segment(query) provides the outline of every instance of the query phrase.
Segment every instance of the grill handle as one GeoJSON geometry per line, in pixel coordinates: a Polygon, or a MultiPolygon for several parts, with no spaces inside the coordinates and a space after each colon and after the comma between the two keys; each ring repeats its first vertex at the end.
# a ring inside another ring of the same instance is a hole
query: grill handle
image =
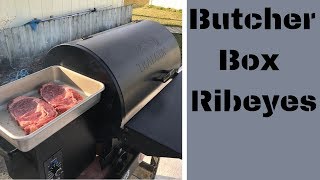
{"type": "Polygon", "coordinates": [[[162,83],[166,83],[167,81],[171,79],[178,74],[177,71],[177,69],[173,69],[169,71],[167,71],[165,70],[161,72],[161,75],[153,79],[156,81],[161,81],[162,83]]]}

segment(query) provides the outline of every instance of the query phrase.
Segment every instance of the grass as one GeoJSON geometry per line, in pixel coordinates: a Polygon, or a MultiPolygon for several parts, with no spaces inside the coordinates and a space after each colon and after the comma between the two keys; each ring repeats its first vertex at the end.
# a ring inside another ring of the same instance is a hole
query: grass
{"type": "MultiPolygon", "coordinates": [[[[149,5],[149,0],[125,0],[125,5],[127,5],[132,4],[134,8],[133,11],[133,20],[152,20],[160,23],[166,26],[176,26],[181,27],[182,25],[182,11],[173,9],[160,7],[149,5]]],[[[177,40],[178,43],[180,48],[182,49],[182,35],[180,34],[173,34],[177,40]]]]}
{"type": "Polygon", "coordinates": [[[173,9],[159,7],[153,6],[145,6],[141,7],[138,7],[133,9],[133,20],[149,20],[156,21],[166,26],[177,26],[181,27],[182,25],[182,11],[173,9]]]}
{"type": "Polygon", "coordinates": [[[125,0],[125,5],[129,5],[132,4],[134,8],[133,11],[133,15],[132,19],[135,21],[136,20],[150,20],[155,21],[167,26],[177,26],[181,27],[182,25],[182,11],[173,9],[160,7],[149,5],[149,0],[125,0]]]}
{"type": "Polygon", "coordinates": [[[149,0],[126,0],[124,1],[125,5],[133,5],[134,8],[138,7],[142,7],[149,4],[149,0]]]}

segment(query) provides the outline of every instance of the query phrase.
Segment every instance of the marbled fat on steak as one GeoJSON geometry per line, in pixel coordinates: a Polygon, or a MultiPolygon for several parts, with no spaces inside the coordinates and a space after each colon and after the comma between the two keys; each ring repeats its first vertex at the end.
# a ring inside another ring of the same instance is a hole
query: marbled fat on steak
{"type": "Polygon", "coordinates": [[[43,100],[33,97],[19,96],[11,101],[8,105],[8,110],[11,115],[18,123],[21,127],[26,133],[27,134],[29,134],[33,132],[52,120],[57,117],[58,114],[56,110],[49,104],[43,100]]]}
{"type": "Polygon", "coordinates": [[[41,97],[47,102],[55,108],[59,114],[60,114],[66,111],[74,106],[83,100],[82,96],[76,91],[70,87],[69,87],[65,85],[60,85],[56,83],[51,82],[46,84],[45,84],[41,87],[40,92],[41,97]]]}

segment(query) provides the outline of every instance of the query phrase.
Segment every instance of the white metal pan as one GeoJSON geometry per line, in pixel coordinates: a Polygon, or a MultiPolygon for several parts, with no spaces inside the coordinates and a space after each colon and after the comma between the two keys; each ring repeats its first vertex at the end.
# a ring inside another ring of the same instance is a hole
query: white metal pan
{"type": "Polygon", "coordinates": [[[100,101],[101,92],[105,89],[104,84],[95,80],[60,66],[52,66],[20,79],[12,82],[0,87],[0,135],[18,149],[24,152],[29,151],[65,126],[85,112],[100,101]],[[26,135],[22,128],[18,126],[17,122],[12,118],[7,110],[7,104],[13,99],[18,96],[24,95],[25,96],[40,97],[39,92],[39,88],[44,84],[49,82],[55,82],[67,85],[71,87],[80,93],[84,99],[78,104],[34,132],[28,135],[26,135]]]}

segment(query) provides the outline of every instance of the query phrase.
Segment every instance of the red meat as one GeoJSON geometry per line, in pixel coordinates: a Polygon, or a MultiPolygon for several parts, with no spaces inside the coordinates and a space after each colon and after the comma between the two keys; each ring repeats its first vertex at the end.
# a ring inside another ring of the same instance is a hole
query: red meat
{"type": "Polygon", "coordinates": [[[38,98],[33,97],[19,96],[11,101],[8,105],[8,110],[11,115],[18,123],[24,131],[28,134],[33,132],[55,118],[58,114],[57,112],[51,105],[44,101],[38,98]]]}
{"type": "Polygon", "coordinates": [[[43,85],[40,90],[40,94],[44,100],[54,107],[57,111],[60,114],[66,111],[74,106],[84,99],[82,97],[77,91],[65,85],[60,85],[56,83],[51,82],[43,85]]]}

